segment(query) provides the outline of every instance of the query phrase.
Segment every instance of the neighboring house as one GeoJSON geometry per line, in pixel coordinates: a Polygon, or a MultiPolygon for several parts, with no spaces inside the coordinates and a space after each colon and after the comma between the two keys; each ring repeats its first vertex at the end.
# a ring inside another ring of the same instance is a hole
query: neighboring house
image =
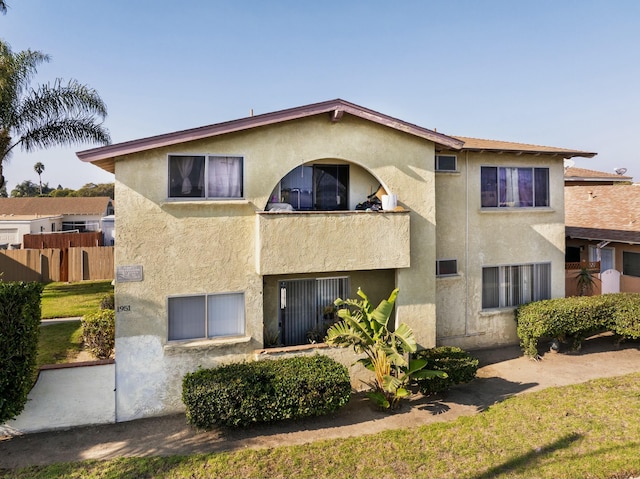
{"type": "MultiPolygon", "coordinates": [[[[575,186],[565,188],[566,230],[566,263],[600,262],[598,275],[602,282],[597,292],[640,292],[640,185],[628,184],[611,184],[613,185],[575,186]]],[[[572,294],[567,284],[567,294],[572,294]]]]}
{"type": "Polygon", "coordinates": [[[622,184],[630,184],[633,178],[629,176],[625,176],[626,170],[625,168],[616,169],[617,173],[607,173],[588,169],[573,167],[567,167],[564,176],[565,182],[565,186],[588,186],[622,184]]]}
{"type": "MultiPolygon", "coordinates": [[[[103,230],[103,218],[114,214],[113,201],[107,197],[63,197],[59,198],[45,197],[28,197],[24,198],[0,198],[0,248],[6,247],[21,248],[24,234],[52,233],[63,231],[77,231],[82,232],[103,230]]],[[[113,220],[108,225],[111,229],[104,242],[105,245],[113,245],[113,220]]]]}
{"type": "Polygon", "coordinates": [[[61,229],[62,215],[28,215],[0,214],[0,249],[21,249],[24,235],[42,233],[56,231],[61,229]]]}
{"type": "Polygon", "coordinates": [[[181,386],[184,374],[195,369],[278,354],[322,351],[352,365],[352,353],[309,342],[336,315],[332,308],[335,297],[354,297],[359,286],[377,303],[397,287],[396,321],[411,325],[421,348],[444,344],[472,348],[518,343],[512,309],[519,303],[564,295],[564,238],[563,159],[574,157],[593,157],[594,153],[533,145],[447,136],[341,100],[334,100],[79,152],[77,157],[115,174],[116,218],[116,393],[118,421],[182,411],[181,386]],[[390,209],[377,211],[376,192],[390,209]]]}

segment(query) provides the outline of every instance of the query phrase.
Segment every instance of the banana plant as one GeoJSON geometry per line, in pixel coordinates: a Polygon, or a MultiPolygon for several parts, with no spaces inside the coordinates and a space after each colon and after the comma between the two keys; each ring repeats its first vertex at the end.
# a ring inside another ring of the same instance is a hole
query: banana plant
{"type": "Polygon", "coordinates": [[[398,293],[397,287],[386,300],[382,300],[375,309],[366,294],[360,289],[356,292],[361,299],[336,299],[334,303],[338,309],[338,315],[341,320],[329,328],[325,342],[330,345],[338,347],[352,347],[356,353],[366,356],[358,361],[375,374],[374,382],[367,384],[373,389],[366,395],[382,409],[396,409],[400,404],[400,400],[411,395],[408,387],[412,380],[420,378],[447,377],[445,372],[425,370],[427,361],[422,359],[407,360],[410,354],[417,351],[417,343],[412,329],[403,322],[393,332],[389,328],[389,323],[398,293]]]}

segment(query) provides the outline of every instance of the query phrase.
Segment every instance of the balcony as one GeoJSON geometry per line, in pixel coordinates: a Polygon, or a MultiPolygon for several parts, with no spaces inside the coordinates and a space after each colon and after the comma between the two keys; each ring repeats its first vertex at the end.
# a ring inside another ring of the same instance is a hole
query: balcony
{"type": "Polygon", "coordinates": [[[263,275],[360,270],[405,268],[410,266],[410,211],[373,212],[357,211],[323,211],[321,212],[261,212],[257,214],[257,273],[263,275]]]}

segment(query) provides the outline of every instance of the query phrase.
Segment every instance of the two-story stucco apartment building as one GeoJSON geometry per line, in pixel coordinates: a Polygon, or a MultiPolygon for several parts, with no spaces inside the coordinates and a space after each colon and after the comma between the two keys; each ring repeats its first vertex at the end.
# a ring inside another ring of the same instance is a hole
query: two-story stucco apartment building
{"type": "Polygon", "coordinates": [[[350,365],[354,358],[309,341],[332,313],[330,306],[336,297],[353,297],[360,286],[376,303],[398,286],[396,321],[410,324],[422,348],[445,344],[471,349],[517,342],[512,307],[536,299],[564,296],[564,238],[563,158],[595,155],[584,151],[447,136],[341,100],[334,100],[80,152],[77,157],[115,174],[117,211],[116,216],[116,373],[118,421],[181,410],[181,379],[186,372],[224,363],[291,351],[331,354],[350,365]],[[375,193],[386,193],[385,210],[379,211],[375,193]]]}

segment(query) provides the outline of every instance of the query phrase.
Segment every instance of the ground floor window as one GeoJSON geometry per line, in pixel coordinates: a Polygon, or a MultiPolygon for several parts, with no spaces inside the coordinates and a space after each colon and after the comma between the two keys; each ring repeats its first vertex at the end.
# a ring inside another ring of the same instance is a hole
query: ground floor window
{"type": "Polygon", "coordinates": [[[551,298],[551,263],[537,263],[532,264],[497,266],[483,268],[482,275],[482,308],[485,309],[515,306],[533,301],[551,298]]]}
{"type": "Polygon", "coordinates": [[[280,299],[279,304],[279,322],[280,342],[286,346],[300,345],[324,342],[327,328],[338,319],[335,311],[334,302],[337,297],[348,298],[350,293],[348,277],[338,277],[335,278],[299,279],[280,281],[279,286],[280,299]]]}
{"type": "Polygon", "coordinates": [[[194,295],[187,296],[170,297],[168,301],[168,340],[175,340],[196,339],[243,335],[245,330],[245,304],[244,293],[226,293],[222,294],[194,295]]]}
{"type": "Polygon", "coordinates": [[[631,276],[640,277],[640,253],[631,252],[623,251],[623,274],[631,276]]]}

